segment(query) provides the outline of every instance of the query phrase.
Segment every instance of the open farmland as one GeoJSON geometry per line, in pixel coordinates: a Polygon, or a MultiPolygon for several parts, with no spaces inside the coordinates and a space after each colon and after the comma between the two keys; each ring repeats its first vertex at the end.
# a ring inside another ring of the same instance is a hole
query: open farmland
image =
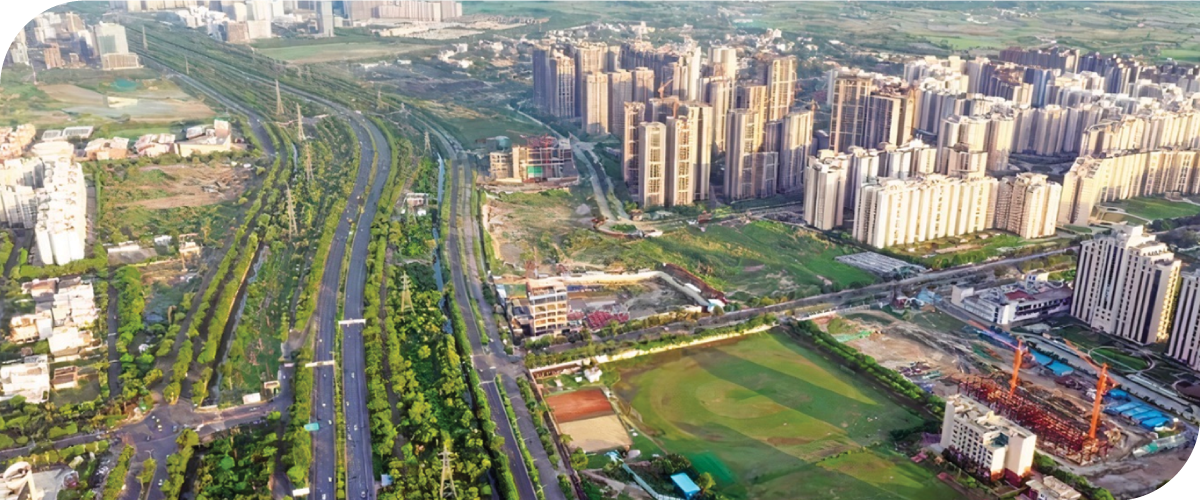
{"type": "Polygon", "coordinates": [[[937,480],[931,472],[892,452],[887,444],[889,431],[919,426],[922,419],[817,354],[799,346],[780,333],[768,333],[730,343],[658,354],[624,362],[607,368],[620,372],[614,390],[641,418],[640,429],[669,452],[686,455],[700,472],[711,473],[726,496],[739,499],[760,498],[926,499],[959,498],[956,492],[937,480]]]}

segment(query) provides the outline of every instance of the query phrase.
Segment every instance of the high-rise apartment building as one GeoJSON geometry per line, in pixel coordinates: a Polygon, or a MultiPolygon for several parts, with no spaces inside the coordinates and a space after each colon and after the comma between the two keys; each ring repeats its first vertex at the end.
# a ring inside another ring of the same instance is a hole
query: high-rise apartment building
{"type": "Polygon", "coordinates": [[[665,175],[664,206],[689,205],[694,202],[694,181],[699,145],[699,120],[690,120],[687,115],[666,118],[667,150],[667,159],[665,175]]]}
{"type": "Polygon", "coordinates": [[[1061,205],[1058,216],[1060,225],[1086,225],[1093,207],[1103,202],[1116,201],[1137,197],[1178,193],[1186,195],[1200,194],[1200,151],[1167,149],[1163,150],[1112,155],[1101,158],[1086,156],[1078,157],[1064,177],[1061,205]]]}
{"type": "Polygon", "coordinates": [[[849,157],[844,154],[837,154],[829,150],[821,150],[816,157],[810,158],[805,173],[804,188],[805,192],[804,205],[804,218],[806,223],[821,230],[830,230],[843,224],[849,165],[849,157]]]}
{"type": "Polygon", "coordinates": [[[797,73],[796,72],[797,62],[794,56],[774,57],[769,63],[767,74],[767,90],[768,94],[765,121],[772,121],[782,120],[785,115],[790,111],[795,98],[797,73]]]}
{"type": "Polygon", "coordinates": [[[582,42],[571,46],[574,61],[575,87],[578,93],[576,97],[576,116],[583,117],[586,112],[587,104],[583,96],[586,90],[586,78],[588,74],[604,72],[608,49],[607,45],[603,43],[582,42]]]}
{"type": "Polygon", "coordinates": [[[880,162],[879,173],[881,177],[887,177],[903,179],[936,173],[937,152],[934,147],[926,144],[919,140],[914,140],[908,143],[900,145],[884,144],[880,152],[880,162]]]}
{"type": "Polygon", "coordinates": [[[862,147],[877,148],[881,143],[900,144],[912,141],[916,116],[916,99],[913,90],[893,88],[886,88],[868,96],[865,111],[862,147]]]}
{"type": "Polygon", "coordinates": [[[725,199],[730,202],[758,197],[755,183],[755,163],[751,155],[758,152],[763,141],[762,121],[758,115],[749,109],[740,108],[730,110],[727,116],[726,159],[724,181],[725,199]]]}
{"type": "Polygon", "coordinates": [[[1200,371],[1200,272],[1195,272],[1182,276],[1180,291],[1175,310],[1174,326],[1170,335],[1168,355],[1195,370],[1200,371]]]}
{"type": "Polygon", "coordinates": [[[534,102],[541,112],[559,118],[576,117],[576,86],[575,63],[573,59],[562,54],[552,47],[540,46],[533,49],[533,68],[534,102]]]}
{"type": "Polygon", "coordinates": [[[881,178],[871,179],[861,187],[855,208],[855,218],[852,232],[855,238],[869,245],[882,248],[978,232],[993,227],[997,181],[991,178],[973,179],[952,178],[933,174],[922,178],[897,179],[881,178]]]}
{"type": "Polygon", "coordinates": [[[780,193],[794,193],[802,191],[805,171],[809,157],[814,154],[813,141],[814,111],[810,109],[805,111],[794,111],[787,114],[782,119],[779,144],[779,178],[777,184],[780,193]]]}
{"type": "Polygon", "coordinates": [[[582,91],[579,97],[583,107],[581,115],[583,132],[590,135],[601,135],[609,133],[609,87],[608,74],[599,72],[592,72],[584,75],[582,83],[582,91]]]}
{"type": "Polygon", "coordinates": [[[640,137],[640,126],[643,122],[645,106],[642,102],[627,102],[623,104],[622,161],[622,179],[634,194],[640,189],[640,179],[638,174],[640,166],[638,160],[640,137]]]}
{"type": "Polygon", "coordinates": [[[703,101],[712,107],[714,119],[714,146],[717,151],[726,151],[727,127],[729,112],[734,106],[734,80],[727,77],[713,77],[705,80],[705,89],[703,101]]]}
{"type": "Polygon", "coordinates": [[[631,71],[633,80],[633,100],[642,103],[648,103],[650,99],[657,96],[655,84],[655,75],[653,70],[645,67],[636,67],[631,71]]]}
{"type": "Polygon", "coordinates": [[[710,52],[711,76],[724,78],[731,81],[736,80],[738,70],[737,49],[730,47],[711,47],[710,52]]]}
{"type": "Polygon", "coordinates": [[[1175,297],[1174,293],[1179,281],[1180,265],[1165,243],[1158,242],[1153,235],[1145,234],[1141,226],[1129,226],[1122,223],[1113,225],[1113,234],[1082,242],[1074,289],[1075,295],[1071,310],[1072,316],[1086,323],[1095,330],[1121,337],[1140,345],[1166,340],[1169,334],[1175,297]]]}
{"type": "Polygon", "coordinates": [[[645,208],[666,205],[665,184],[667,180],[667,151],[668,147],[667,126],[659,122],[643,122],[638,127],[638,152],[637,159],[639,188],[637,194],[639,203],[645,208]]]}
{"type": "Polygon", "coordinates": [[[865,125],[865,111],[873,86],[873,80],[870,74],[843,69],[831,71],[828,75],[827,101],[831,114],[829,148],[838,152],[848,151],[849,147],[863,144],[865,125]]]}
{"type": "Polygon", "coordinates": [[[996,227],[1016,234],[1026,239],[1040,238],[1054,235],[1057,222],[1057,212],[1059,208],[1062,188],[1060,184],[1048,181],[1046,175],[1030,173],[1022,173],[1015,176],[1002,179],[999,184],[996,205],[996,227]]]}
{"type": "Polygon", "coordinates": [[[633,78],[630,72],[623,70],[617,70],[607,73],[608,87],[608,132],[624,139],[625,114],[625,103],[633,101],[633,78]]]}

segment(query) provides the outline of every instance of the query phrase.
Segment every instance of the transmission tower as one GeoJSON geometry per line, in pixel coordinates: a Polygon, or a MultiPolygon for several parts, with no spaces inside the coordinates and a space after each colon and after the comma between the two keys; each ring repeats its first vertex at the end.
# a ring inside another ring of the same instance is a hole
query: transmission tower
{"type": "Polygon", "coordinates": [[[377,110],[382,111],[384,106],[382,99],[381,89],[377,89],[377,101],[376,108],[377,110]]]}
{"type": "Polygon", "coordinates": [[[442,460],[442,470],[440,482],[440,496],[443,498],[457,498],[457,494],[453,478],[453,471],[451,467],[453,456],[450,450],[450,446],[449,439],[443,439],[444,446],[443,451],[438,455],[442,460]],[[448,492],[446,489],[446,485],[448,481],[450,488],[448,492]]]}
{"type": "Polygon", "coordinates": [[[426,154],[430,153],[431,147],[430,140],[430,136],[428,131],[425,131],[424,136],[424,149],[426,154]]]}
{"type": "Polygon", "coordinates": [[[189,77],[190,75],[190,65],[187,56],[184,56],[185,60],[185,72],[189,77]]]}
{"type": "Polygon", "coordinates": [[[304,133],[303,122],[303,116],[301,113],[300,103],[296,103],[297,123],[297,132],[298,140],[301,141],[307,140],[304,133]]]}
{"type": "Polygon", "coordinates": [[[284,116],[284,111],[278,79],[275,79],[275,91],[277,103],[276,115],[280,116],[284,116]]]}
{"type": "Polygon", "coordinates": [[[286,188],[286,198],[289,223],[289,236],[293,236],[297,234],[297,227],[295,218],[293,197],[292,196],[292,192],[289,184],[286,188]]]}
{"type": "Polygon", "coordinates": [[[401,306],[400,310],[401,314],[412,311],[413,309],[410,286],[410,280],[406,273],[403,273],[401,281],[401,306]]]}
{"type": "Polygon", "coordinates": [[[312,166],[312,161],[311,152],[308,144],[306,142],[305,147],[305,163],[306,177],[309,182],[313,181],[312,166]]]}
{"type": "Polygon", "coordinates": [[[147,41],[145,28],[143,24],[141,31],[142,31],[142,42],[143,48],[144,50],[148,50],[148,45],[147,41]]]}

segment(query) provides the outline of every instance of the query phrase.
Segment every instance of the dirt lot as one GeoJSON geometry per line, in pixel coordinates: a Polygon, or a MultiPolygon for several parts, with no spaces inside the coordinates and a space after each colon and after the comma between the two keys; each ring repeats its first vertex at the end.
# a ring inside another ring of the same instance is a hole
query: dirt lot
{"type": "Polygon", "coordinates": [[[594,418],[606,415],[615,415],[614,410],[601,389],[587,389],[570,393],[548,396],[546,400],[554,414],[555,418],[560,424],[570,422],[594,418]]]}
{"type": "Polygon", "coordinates": [[[153,186],[136,186],[127,188],[131,191],[141,191],[140,195],[135,196],[136,201],[118,203],[118,206],[139,206],[150,209],[161,209],[191,206],[202,206],[235,200],[246,188],[246,184],[250,177],[250,171],[241,168],[180,165],[168,165],[164,166],[148,166],[141,169],[141,173],[161,172],[167,181],[153,186]]]}
{"type": "Polygon", "coordinates": [[[632,446],[632,441],[618,417],[614,414],[559,424],[562,433],[571,436],[571,445],[582,448],[585,452],[594,453],[632,446]]]}

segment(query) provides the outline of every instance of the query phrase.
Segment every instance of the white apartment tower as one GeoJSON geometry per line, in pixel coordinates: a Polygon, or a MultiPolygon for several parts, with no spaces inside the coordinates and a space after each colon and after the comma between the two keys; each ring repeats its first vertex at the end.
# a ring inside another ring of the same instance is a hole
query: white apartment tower
{"type": "Polygon", "coordinates": [[[658,122],[643,122],[638,127],[638,137],[637,174],[639,181],[638,199],[643,208],[666,205],[665,186],[667,171],[667,126],[658,122]]]}
{"type": "Polygon", "coordinates": [[[1182,284],[1176,306],[1174,326],[1170,336],[1168,355],[1195,370],[1200,371],[1200,272],[1195,272],[1181,277],[1182,284]]]}
{"type": "Polygon", "coordinates": [[[1180,263],[1164,243],[1158,242],[1153,235],[1145,234],[1142,226],[1130,226],[1122,223],[1113,226],[1113,234],[1082,242],[1074,289],[1075,293],[1071,314],[1094,329],[1141,344],[1164,341],[1168,336],[1175,298],[1174,293],[1179,280],[1180,263]]]}
{"type": "Polygon", "coordinates": [[[793,193],[801,191],[803,187],[804,172],[807,166],[808,158],[814,153],[812,144],[813,136],[814,111],[791,111],[782,120],[779,149],[779,169],[778,190],[782,193],[793,193]]]}
{"type": "Polygon", "coordinates": [[[805,171],[804,189],[805,193],[804,204],[805,208],[804,217],[806,223],[821,230],[830,230],[843,224],[849,165],[849,157],[843,154],[836,154],[829,150],[822,150],[817,157],[810,158],[808,167],[805,171]]]}
{"type": "Polygon", "coordinates": [[[591,135],[603,135],[609,133],[609,83],[607,73],[592,72],[584,75],[582,81],[582,92],[580,98],[582,106],[582,127],[585,133],[591,135]]]}
{"type": "Polygon", "coordinates": [[[1012,177],[1007,177],[1000,181],[996,204],[996,227],[1016,234],[1028,239],[1040,238],[1054,235],[1062,190],[1061,184],[1048,181],[1046,175],[1030,173],[1022,173],[1012,177]]]}
{"type": "Polygon", "coordinates": [[[967,465],[967,469],[988,476],[995,481],[1009,473],[1022,478],[1031,471],[1036,447],[1037,437],[1033,432],[993,412],[980,401],[965,395],[959,394],[947,397],[941,437],[941,446],[960,457],[967,465]]]}

